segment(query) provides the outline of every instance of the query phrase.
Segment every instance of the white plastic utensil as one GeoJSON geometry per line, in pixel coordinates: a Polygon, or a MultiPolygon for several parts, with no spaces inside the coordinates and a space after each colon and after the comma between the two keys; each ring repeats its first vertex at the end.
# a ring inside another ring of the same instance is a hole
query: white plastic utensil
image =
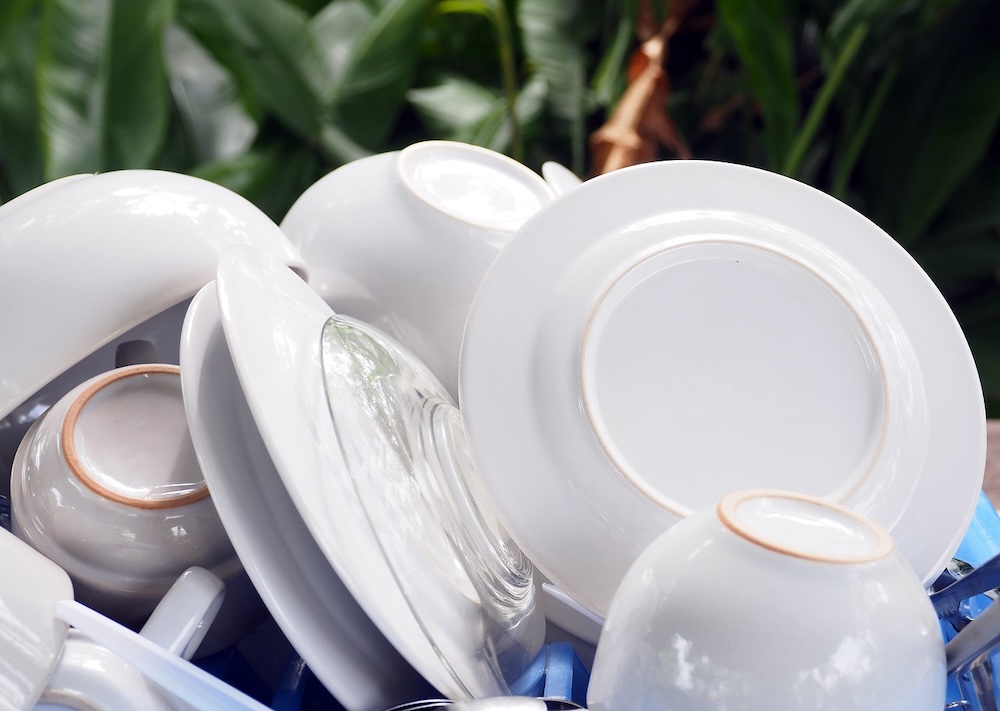
{"type": "Polygon", "coordinates": [[[67,625],[54,618],[53,611],[60,600],[72,600],[73,588],[69,578],[63,570],[6,530],[0,528],[0,558],[3,562],[4,572],[0,577],[0,711],[13,711],[34,706],[57,662],[67,634],[67,625]]]}
{"type": "Polygon", "coordinates": [[[148,678],[193,708],[205,711],[237,710],[266,711],[267,707],[196,666],[171,653],[153,641],[72,600],[61,600],[56,605],[56,616],[115,653],[125,658],[148,678]]]}

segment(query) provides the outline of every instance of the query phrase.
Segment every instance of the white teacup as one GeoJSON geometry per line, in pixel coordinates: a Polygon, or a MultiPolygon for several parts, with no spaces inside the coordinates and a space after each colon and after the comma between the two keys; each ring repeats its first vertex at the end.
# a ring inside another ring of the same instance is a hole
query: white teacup
{"type": "Polygon", "coordinates": [[[212,503],[191,443],[184,412],[178,366],[162,364],[141,364],[120,368],[94,377],[70,391],[31,426],[15,455],[11,486],[13,533],[62,567],[72,578],[76,600],[134,629],[144,622],[180,574],[191,566],[205,567],[223,580],[234,593],[219,618],[219,633],[211,643],[215,648],[231,643],[258,623],[262,612],[240,563],[212,503]]]}
{"type": "Polygon", "coordinates": [[[336,312],[373,324],[403,342],[433,371],[457,401],[458,358],[468,309],[479,283],[501,248],[524,222],[555,197],[552,190],[541,177],[513,159],[487,149],[456,142],[430,141],[412,145],[401,151],[363,158],[336,169],[311,187],[298,199],[280,225],[283,231],[299,249],[310,268],[310,284],[336,312]]]}
{"type": "Polygon", "coordinates": [[[613,599],[597,649],[588,696],[591,711],[667,709],[745,711],[763,709],[888,709],[902,711],[940,711],[945,701],[945,654],[937,618],[919,579],[898,552],[890,536],[876,524],[850,510],[817,498],[775,491],[745,491],[725,496],[720,503],[677,524],[647,547],[627,573],[613,599]]]}
{"type": "MultiPolygon", "coordinates": [[[[121,711],[140,709],[147,711],[176,711],[172,696],[150,681],[130,660],[126,649],[113,649],[94,641],[78,630],[70,629],[57,663],[40,696],[38,709],[59,709],[121,711]]],[[[225,594],[224,586],[221,580],[205,569],[193,567],[182,574],[163,597],[140,632],[142,636],[185,660],[190,658],[214,620],[225,594]]],[[[108,627],[115,624],[106,620],[108,627]]]]}

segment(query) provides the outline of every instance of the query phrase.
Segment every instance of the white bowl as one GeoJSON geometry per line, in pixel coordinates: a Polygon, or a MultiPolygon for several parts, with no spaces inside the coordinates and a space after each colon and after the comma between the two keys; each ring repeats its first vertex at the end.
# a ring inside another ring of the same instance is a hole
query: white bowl
{"type": "Polygon", "coordinates": [[[124,170],[102,174],[70,177],[37,188],[0,207],[0,333],[4,333],[4,347],[0,355],[0,420],[65,370],[125,332],[190,297],[213,278],[220,253],[231,244],[253,244],[303,274],[305,263],[277,226],[258,208],[228,189],[194,177],[162,171],[124,170]]]}
{"type": "MultiPolygon", "coordinates": [[[[133,628],[143,623],[182,572],[193,565],[207,568],[238,590],[245,573],[213,506],[188,433],[177,365],[147,364],[116,369],[80,384],[33,424],[15,457],[11,486],[13,532],[68,572],[79,601],[133,628]]],[[[260,613],[236,596],[236,606],[227,608],[228,645],[259,622],[260,613]]]]}
{"type": "Polygon", "coordinates": [[[555,196],[539,175],[509,157],[486,149],[457,142],[430,141],[414,144],[401,151],[369,157],[342,166],[311,186],[296,202],[281,223],[282,229],[299,248],[310,266],[310,284],[335,311],[368,322],[403,342],[426,364],[456,399],[459,351],[469,305],[484,273],[502,248],[524,222],[555,196]]]}
{"type": "Polygon", "coordinates": [[[894,711],[940,711],[945,701],[945,653],[936,615],[921,584],[883,528],[848,509],[817,498],[774,491],[737,492],[669,529],[637,558],[615,594],[597,649],[587,696],[591,711],[651,711],[661,709],[756,711],[762,709],[802,710],[879,708],[894,711]]]}

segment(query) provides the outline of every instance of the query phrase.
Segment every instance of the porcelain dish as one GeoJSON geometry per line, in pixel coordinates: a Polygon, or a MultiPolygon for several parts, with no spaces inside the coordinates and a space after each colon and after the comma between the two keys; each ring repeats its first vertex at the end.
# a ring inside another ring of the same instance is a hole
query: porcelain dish
{"type": "Polygon", "coordinates": [[[252,599],[240,598],[236,590],[245,574],[211,499],[188,434],[178,366],[163,364],[142,364],[112,370],[81,383],[34,423],[15,455],[11,486],[12,532],[65,570],[73,581],[75,599],[127,626],[138,627],[148,618],[180,574],[193,565],[208,568],[234,589],[234,601],[250,604],[245,608],[229,605],[212,639],[217,648],[233,643],[256,626],[261,616],[252,599]]]}
{"type": "Polygon", "coordinates": [[[328,561],[363,610],[399,652],[431,684],[449,698],[463,698],[473,695],[441,660],[438,652],[414,617],[378,545],[346,469],[327,402],[321,362],[321,333],[333,311],[299,276],[270,256],[252,247],[232,247],[220,261],[216,286],[225,336],[244,394],[267,449],[296,509],[328,561]]]}
{"type": "Polygon", "coordinates": [[[730,491],[758,487],[793,490],[845,504],[885,526],[926,585],[934,580],[957,547],[974,511],[985,462],[985,415],[978,375],[964,336],[940,293],[910,256],[882,230],[847,206],[804,184],[761,170],[714,162],[676,161],[631,167],[585,182],[528,221],[497,258],[476,295],[465,331],[460,380],[463,417],[477,469],[509,534],[553,584],[601,617],[631,560],[663,530],[730,491]]]}
{"type": "Polygon", "coordinates": [[[295,507],[271,459],[247,405],[227,346],[220,318],[215,282],[209,283],[195,297],[188,312],[181,345],[182,381],[192,440],[220,516],[247,571],[279,627],[316,676],[348,711],[366,711],[387,707],[418,695],[429,688],[368,618],[327,561],[295,507]]]}
{"type": "Polygon", "coordinates": [[[428,141],[411,145],[400,151],[367,157],[339,167],[305,191],[281,222],[281,227],[309,263],[311,285],[337,313],[351,316],[373,325],[406,345],[446,386],[454,399],[457,395],[458,364],[462,333],[470,304],[485,270],[522,223],[555,197],[550,188],[536,173],[505,155],[483,148],[451,141],[428,141]]]}
{"type": "Polygon", "coordinates": [[[0,207],[0,324],[7,346],[0,355],[0,420],[48,382],[117,336],[192,296],[202,286],[213,279],[219,255],[231,244],[252,244],[304,274],[306,264],[275,223],[250,202],[224,187],[187,175],[153,170],[123,170],[87,176],[73,176],[41,186],[0,207]]]}
{"type": "Polygon", "coordinates": [[[882,527],[846,508],[820,499],[788,492],[753,490],[733,492],[669,529],[639,555],[615,594],[597,650],[587,695],[591,711],[682,709],[693,711],[780,709],[787,711],[878,708],[894,711],[940,711],[945,705],[945,651],[934,609],[921,583],[882,527]]]}

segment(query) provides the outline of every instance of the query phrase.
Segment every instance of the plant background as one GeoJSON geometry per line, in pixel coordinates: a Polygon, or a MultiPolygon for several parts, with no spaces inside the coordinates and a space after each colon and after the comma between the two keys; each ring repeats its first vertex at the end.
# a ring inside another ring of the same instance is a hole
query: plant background
{"type": "Polygon", "coordinates": [[[992,417],[1000,416],[1000,3],[994,0],[226,0],[4,0],[0,6],[0,202],[61,175],[124,168],[158,168],[190,173],[221,183],[248,197],[277,222],[306,187],[341,163],[427,138],[459,139],[508,153],[536,169],[554,159],[587,176],[638,160],[692,157],[745,163],[785,173],[836,196],[876,221],[917,259],[949,300],[974,350],[992,417]]]}

